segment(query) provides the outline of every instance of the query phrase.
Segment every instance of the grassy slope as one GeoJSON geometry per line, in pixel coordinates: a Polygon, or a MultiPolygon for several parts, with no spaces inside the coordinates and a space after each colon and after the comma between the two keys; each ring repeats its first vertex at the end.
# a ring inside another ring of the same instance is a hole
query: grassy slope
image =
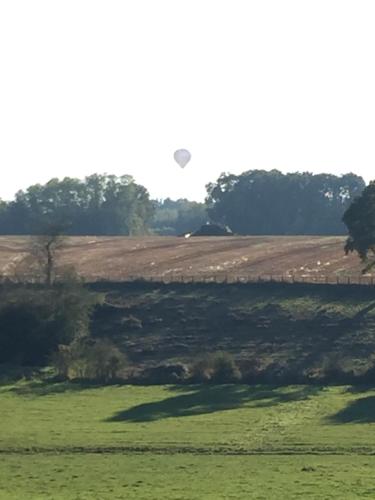
{"type": "Polygon", "coordinates": [[[96,335],[107,335],[124,348],[134,363],[153,363],[168,360],[190,360],[203,352],[222,349],[232,352],[243,364],[263,369],[273,363],[286,363],[289,367],[301,372],[306,369],[312,372],[323,363],[327,356],[338,358],[345,367],[360,372],[367,369],[372,363],[372,355],[375,351],[375,297],[373,287],[264,284],[256,285],[217,285],[211,284],[159,285],[141,284],[98,285],[97,288],[106,293],[107,305],[96,314],[93,326],[96,335]]]}
{"type": "Polygon", "coordinates": [[[72,385],[26,382],[1,386],[0,469],[0,498],[69,498],[267,498],[373,498],[375,491],[371,471],[375,463],[374,453],[375,447],[374,422],[375,390],[363,388],[290,386],[282,388],[241,386],[143,387],[126,386],[120,387],[88,388],[72,385]]]}

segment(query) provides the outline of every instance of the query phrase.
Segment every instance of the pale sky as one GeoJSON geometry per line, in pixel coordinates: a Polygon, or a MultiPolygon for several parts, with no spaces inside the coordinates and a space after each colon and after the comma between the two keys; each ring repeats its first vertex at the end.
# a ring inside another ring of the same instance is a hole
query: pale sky
{"type": "Polygon", "coordinates": [[[222,171],[237,173],[254,168],[337,173],[354,172],[368,179],[375,178],[375,0],[0,0],[0,162],[1,170],[0,197],[8,199],[20,188],[55,177],[81,177],[93,173],[130,174],[147,187],[153,197],[204,199],[206,182],[215,181],[222,171]],[[178,147],[191,150],[192,160],[183,171],[174,163],[173,153],[178,147]]]}

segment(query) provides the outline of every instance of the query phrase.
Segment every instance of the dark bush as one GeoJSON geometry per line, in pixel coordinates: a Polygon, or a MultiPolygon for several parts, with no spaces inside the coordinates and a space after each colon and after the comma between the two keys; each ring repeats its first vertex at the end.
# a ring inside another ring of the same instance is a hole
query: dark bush
{"type": "Polygon", "coordinates": [[[45,312],[40,308],[35,308],[25,304],[13,304],[5,307],[0,313],[0,363],[8,363],[31,366],[45,363],[45,362],[54,345],[53,336],[48,324],[43,318],[45,312]]]}
{"type": "Polygon", "coordinates": [[[140,383],[149,384],[170,384],[181,383],[185,382],[189,379],[190,373],[188,368],[185,364],[181,363],[177,363],[171,364],[167,363],[165,364],[161,364],[157,366],[145,369],[137,377],[136,382],[140,383]]]}
{"type": "Polygon", "coordinates": [[[35,378],[39,378],[46,373],[42,370],[34,367],[26,366],[28,367],[18,365],[10,364],[0,364],[0,385],[4,384],[8,385],[16,382],[23,379],[27,380],[31,380],[35,378]]]}
{"type": "Polygon", "coordinates": [[[202,358],[192,365],[192,380],[198,382],[227,383],[231,383],[238,382],[241,378],[241,373],[232,356],[226,352],[216,352],[202,358]]]}
{"type": "Polygon", "coordinates": [[[81,379],[107,383],[114,380],[118,379],[122,371],[126,365],[126,357],[115,345],[108,340],[104,339],[92,340],[89,339],[74,342],[71,346],[60,345],[58,351],[52,355],[51,361],[58,373],[58,376],[65,379],[81,379]]]}
{"type": "Polygon", "coordinates": [[[351,362],[347,362],[340,353],[331,353],[333,352],[324,354],[321,358],[317,360],[316,364],[312,367],[302,371],[305,378],[304,383],[335,384],[344,384],[359,383],[364,371],[363,369],[354,368],[351,362]]]}
{"type": "Polygon", "coordinates": [[[18,286],[2,289],[0,295],[0,363],[9,363],[27,366],[47,365],[50,354],[55,350],[59,344],[68,344],[77,338],[88,335],[91,312],[97,299],[96,295],[89,292],[82,287],[59,286],[51,288],[18,286]]]}

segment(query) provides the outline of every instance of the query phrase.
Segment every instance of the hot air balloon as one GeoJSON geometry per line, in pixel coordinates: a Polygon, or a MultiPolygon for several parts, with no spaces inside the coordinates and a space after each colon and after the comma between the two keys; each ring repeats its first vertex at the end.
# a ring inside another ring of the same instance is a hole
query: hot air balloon
{"type": "Polygon", "coordinates": [[[176,161],[181,168],[184,168],[190,160],[191,159],[191,155],[189,151],[185,149],[179,149],[175,151],[174,156],[175,161],[176,161]]]}

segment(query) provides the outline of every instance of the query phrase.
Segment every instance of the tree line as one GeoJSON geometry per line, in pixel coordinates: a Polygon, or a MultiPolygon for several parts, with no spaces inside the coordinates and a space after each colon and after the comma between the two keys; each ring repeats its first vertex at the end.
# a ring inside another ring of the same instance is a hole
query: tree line
{"type": "Polygon", "coordinates": [[[222,174],[216,182],[208,185],[207,208],[210,219],[228,226],[237,234],[246,235],[250,234],[265,235],[335,235],[346,234],[346,229],[342,219],[344,213],[355,198],[359,196],[365,187],[365,183],[362,178],[354,174],[338,176],[327,174],[296,173],[284,174],[276,170],[269,171],[259,170],[251,170],[240,175],[222,174]]]}
{"type": "Polygon", "coordinates": [[[354,174],[338,176],[327,174],[295,173],[284,174],[278,171],[250,170],[239,175],[222,174],[217,181],[207,185],[207,197],[204,203],[185,200],[152,200],[146,188],[127,175],[119,176],[93,174],[82,180],[68,177],[61,180],[55,178],[44,184],[36,184],[17,192],[13,201],[0,203],[0,234],[40,234],[41,228],[54,224],[64,225],[64,233],[72,235],[143,235],[147,234],[176,235],[194,231],[207,222],[211,222],[229,226],[234,233],[242,235],[277,235],[312,234],[331,235],[346,234],[346,229],[341,217],[355,199],[360,196],[365,187],[364,179],[354,174]]]}
{"type": "Polygon", "coordinates": [[[83,180],[67,177],[61,180],[55,178],[43,185],[39,184],[32,185],[24,191],[18,191],[14,200],[8,203],[2,202],[0,213],[0,234],[39,234],[44,227],[54,225],[65,226],[65,233],[73,235],[134,235],[143,234],[147,231],[150,220],[153,214],[153,204],[145,187],[136,183],[132,177],[127,175],[121,176],[95,174],[87,177],[83,180]]]}

